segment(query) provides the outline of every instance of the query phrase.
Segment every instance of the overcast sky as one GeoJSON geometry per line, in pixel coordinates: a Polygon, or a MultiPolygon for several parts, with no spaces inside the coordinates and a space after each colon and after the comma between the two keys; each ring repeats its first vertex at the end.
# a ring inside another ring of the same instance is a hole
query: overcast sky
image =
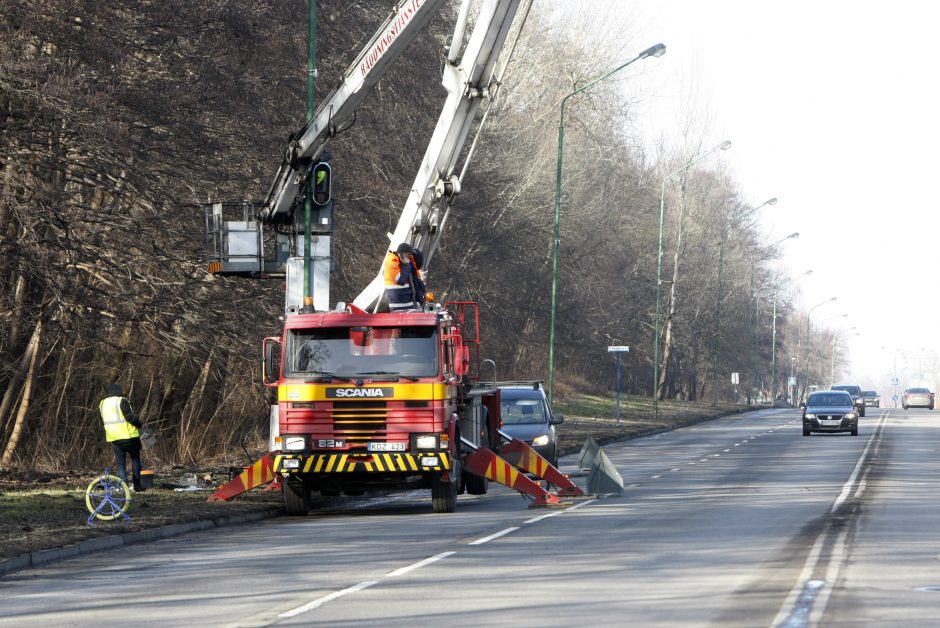
{"type": "Polygon", "coordinates": [[[857,328],[844,333],[853,364],[852,378],[887,391],[886,377],[899,350],[910,357],[922,351],[935,356],[940,345],[940,272],[936,156],[940,147],[940,70],[940,10],[931,2],[904,0],[891,3],[843,0],[774,2],[731,0],[630,0],[622,3],[640,28],[636,51],[661,41],[668,46],[663,58],[645,60],[645,78],[653,89],[640,122],[653,134],[673,131],[685,79],[693,72],[707,95],[708,108],[713,117],[715,142],[730,138],[733,148],[717,155],[731,166],[747,199],[755,206],[774,196],[780,201],[759,211],[770,243],[798,230],[800,238],[783,244],[783,267],[792,277],[812,268],[813,274],[800,280],[798,303],[806,310],[834,296],[838,299],[813,310],[813,322],[833,328],[857,328]]]}

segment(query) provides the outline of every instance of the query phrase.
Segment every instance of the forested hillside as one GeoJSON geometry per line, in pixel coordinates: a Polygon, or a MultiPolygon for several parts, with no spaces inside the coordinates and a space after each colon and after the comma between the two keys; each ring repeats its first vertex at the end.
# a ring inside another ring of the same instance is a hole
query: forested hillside
{"type": "MultiPolygon", "coordinates": [[[[0,395],[0,466],[54,469],[96,465],[107,457],[96,408],[104,382],[118,380],[143,418],[160,436],[159,455],[181,464],[222,450],[262,446],[267,423],[266,392],[257,380],[261,337],[279,334],[283,283],[211,276],[206,269],[203,203],[263,198],[289,137],[304,122],[307,5],[296,0],[110,0],[0,0],[0,395]]],[[[444,297],[481,301],[486,355],[497,361],[499,377],[547,378],[559,102],[564,96],[650,44],[596,30],[589,46],[580,44],[592,14],[560,23],[553,3],[534,3],[430,271],[430,287],[444,297]]],[[[612,382],[608,344],[631,344],[623,382],[628,391],[651,393],[660,199],[663,177],[718,142],[692,112],[684,126],[683,144],[649,153],[635,126],[626,74],[570,101],[566,129],[558,285],[556,379],[560,392],[575,386],[606,390],[612,382]]],[[[717,305],[720,309],[720,396],[733,396],[727,372],[754,368],[754,387],[770,392],[771,304],[776,303],[776,379],[785,374],[801,322],[789,312],[787,279],[777,273],[755,217],[730,176],[713,161],[685,172],[667,187],[662,278],[663,396],[711,398],[717,305]],[[718,300],[719,244],[723,282],[718,300]]],[[[438,72],[457,6],[445,7],[366,101],[352,126],[332,141],[337,227],[333,299],[350,301],[376,272],[445,97],[438,72]]],[[[319,1],[317,99],[330,89],[393,5],[391,0],[319,1]]]]}

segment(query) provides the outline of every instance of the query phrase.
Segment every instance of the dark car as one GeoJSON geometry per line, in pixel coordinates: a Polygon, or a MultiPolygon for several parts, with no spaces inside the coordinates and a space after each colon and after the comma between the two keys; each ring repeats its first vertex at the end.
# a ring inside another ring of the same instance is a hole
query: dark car
{"type": "Polygon", "coordinates": [[[812,392],[802,406],[803,411],[802,418],[803,436],[810,436],[812,432],[849,432],[854,436],[858,436],[858,413],[856,404],[848,392],[842,391],[831,390],[812,392]]]}
{"type": "Polygon", "coordinates": [[[562,415],[553,413],[541,382],[505,382],[496,384],[500,390],[502,431],[514,438],[524,441],[551,464],[557,467],[557,438],[555,426],[562,423],[564,419],[562,415]]]}
{"type": "Polygon", "coordinates": [[[866,404],[865,404],[861,388],[856,385],[833,385],[830,390],[837,391],[843,391],[848,393],[851,397],[855,406],[858,410],[859,416],[864,417],[866,404]]]}
{"type": "Polygon", "coordinates": [[[901,397],[901,402],[902,408],[906,410],[912,407],[923,407],[933,411],[934,407],[934,394],[929,389],[920,387],[908,387],[903,393],[901,397]]]}
{"type": "Polygon", "coordinates": [[[863,397],[864,403],[866,407],[871,407],[880,408],[880,397],[877,391],[870,390],[868,391],[863,391],[863,397]]]}

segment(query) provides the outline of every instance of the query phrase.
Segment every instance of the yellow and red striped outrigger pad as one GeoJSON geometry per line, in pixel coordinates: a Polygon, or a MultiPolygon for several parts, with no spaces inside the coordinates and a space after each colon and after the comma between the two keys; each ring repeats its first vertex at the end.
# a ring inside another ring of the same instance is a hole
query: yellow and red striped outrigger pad
{"type": "Polygon", "coordinates": [[[273,481],[280,482],[280,478],[274,472],[274,454],[267,453],[235,478],[221,487],[206,500],[210,502],[217,501],[227,501],[254,488],[273,481]]]}
{"type": "Polygon", "coordinates": [[[547,491],[530,479],[508,462],[504,460],[488,449],[479,449],[467,457],[464,462],[465,469],[477,475],[482,476],[533,497],[534,500],[529,507],[542,507],[554,505],[562,505],[558,496],[547,491]]]}
{"type": "Polygon", "coordinates": [[[547,481],[558,488],[558,496],[577,497],[585,495],[582,490],[530,446],[519,439],[512,439],[509,443],[501,446],[499,450],[500,457],[522,470],[547,481]]]}

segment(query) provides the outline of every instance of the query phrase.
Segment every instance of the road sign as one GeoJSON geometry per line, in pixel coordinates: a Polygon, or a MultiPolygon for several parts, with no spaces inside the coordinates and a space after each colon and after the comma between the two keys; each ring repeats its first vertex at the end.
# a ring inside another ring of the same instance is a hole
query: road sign
{"type": "Polygon", "coordinates": [[[608,346],[607,350],[612,353],[629,352],[629,346],[608,346]]]}
{"type": "Polygon", "coordinates": [[[792,376],[788,378],[788,386],[796,386],[796,377],[792,376]]]}
{"type": "Polygon", "coordinates": [[[890,385],[893,386],[898,386],[899,384],[899,378],[895,377],[892,377],[890,381],[890,385]]]}

